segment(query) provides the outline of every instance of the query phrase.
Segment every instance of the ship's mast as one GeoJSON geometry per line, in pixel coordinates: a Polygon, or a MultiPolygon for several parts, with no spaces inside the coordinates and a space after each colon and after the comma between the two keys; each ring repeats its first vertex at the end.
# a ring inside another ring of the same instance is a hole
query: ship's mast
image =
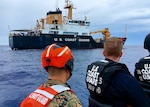
{"type": "Polygon", "coordinates": [[[70,2],[72,1],[66,0],[65,0],[66,4],[64,7],[64,9],[68,9],[68,19],[72,20],[72,9],[75,9],[72,3],[70,2]]]}

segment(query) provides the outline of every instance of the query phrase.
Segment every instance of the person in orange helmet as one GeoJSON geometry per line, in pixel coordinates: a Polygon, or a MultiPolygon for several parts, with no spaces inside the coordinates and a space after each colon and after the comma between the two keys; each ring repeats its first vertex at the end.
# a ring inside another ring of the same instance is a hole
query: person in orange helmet
{"type": "Polygon", "coordinates": [[[71,77],[73,69],[73,61],[74,59],[71,50],[66,46],[58,44],[52,44],[48,46],[47,46],[45,50],[42,53],[42,58],[41,56],[42,61],[42,65],[45,70],[46,70],[48,74],[48,78],[46,82],[40,86],[33,92],[29,95],[21,102],[20,107],[82,107],[82,105],[80,101],[73,91],[72,91],[70,87],[67,83],[67,80],[71,77]]]}

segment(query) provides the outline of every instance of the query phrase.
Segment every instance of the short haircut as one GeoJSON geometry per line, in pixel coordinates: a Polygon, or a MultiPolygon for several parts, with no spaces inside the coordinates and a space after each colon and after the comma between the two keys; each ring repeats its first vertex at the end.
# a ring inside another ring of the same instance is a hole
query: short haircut
{"type": "Polygon", "coordinates": [[[106,39],[104,43],[104,51],[106,52],[107,56],[111,56],[118,57],[119,56],[121,51],[122,51],[123,43],[121,39],[116,37],[113,37],[106,39]]]}

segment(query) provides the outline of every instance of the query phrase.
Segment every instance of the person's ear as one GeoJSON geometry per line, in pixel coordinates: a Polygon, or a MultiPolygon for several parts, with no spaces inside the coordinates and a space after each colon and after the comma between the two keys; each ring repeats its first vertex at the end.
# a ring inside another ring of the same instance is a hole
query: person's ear
{"type": "Polygon", "coordinates": [[[104,49],[103,51],[103,55],[106,56],[106,53],[104,49]]]}
{"type": "Polygon", "coordinates": [[[123,53],[124,52],[120,52],[119,58],[120,57],[122,57],[123,53]]]}

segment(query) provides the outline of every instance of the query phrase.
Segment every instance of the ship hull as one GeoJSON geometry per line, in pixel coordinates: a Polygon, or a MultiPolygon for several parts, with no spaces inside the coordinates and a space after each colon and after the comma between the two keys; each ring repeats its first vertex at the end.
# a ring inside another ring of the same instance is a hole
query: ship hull
{"type": "Polygon", "coordinates": [[[44,48],[48,45],[52,44],[53,43],[60,43],[66,45],[72,49],[86,49],[99,48],[103,48],[103,40],[100,40],[99,43],[95,42],[93,38],[91,37],[93,36],[82,36],[66,35],[68,36],[61,35],[57,35],[53,34],[49,35],[45,34],[43,34],[39,36],[9,36],[9,45],[11,49],[40,49],[44,48]]]}
{"type": "MultiPolygon", "coordinates": [[[[72,49],[88,49],[99,48],[103,48],[103,40],[101,39],[100,38],[98,42],[97,42],[91,37],[93,36],[81,36],[67,35],[63,36],[65,35],[57,35],[53,34],[49,35],[45,34],[43,34],[39,36],[9,36],[9,45],[12,50],[17,49],[40,49],[44,48],[48,45],[52,44],[53,43],[60,43],[66,45],[72,49]]],[[[125,37],[123,42],[125,42],[126,38],[125,37]]]]}

